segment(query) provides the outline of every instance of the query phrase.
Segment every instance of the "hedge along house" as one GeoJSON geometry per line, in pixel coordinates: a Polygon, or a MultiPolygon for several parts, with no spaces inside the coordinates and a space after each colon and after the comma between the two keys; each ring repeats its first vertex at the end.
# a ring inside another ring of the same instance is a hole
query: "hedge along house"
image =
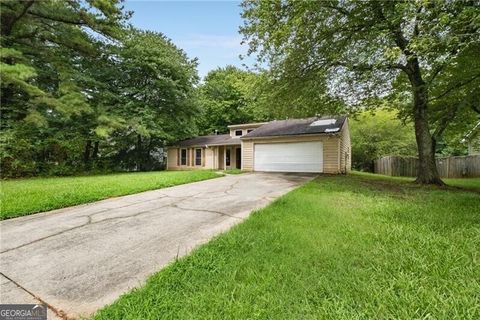
{"type": "Polygon", "coordinates": [[[311,172],[336,174],[349,172],[351,168],[351,149],[350,136],[347,117],[318,117],[303,119],[276,120],[271,122],[233,125],[228,126],[230,134],[201,136],[186,140],[180,141],[167,149],[167,170],[206,169],[220,170],[237,168],[247,171],[285,172],[311,172]]]}

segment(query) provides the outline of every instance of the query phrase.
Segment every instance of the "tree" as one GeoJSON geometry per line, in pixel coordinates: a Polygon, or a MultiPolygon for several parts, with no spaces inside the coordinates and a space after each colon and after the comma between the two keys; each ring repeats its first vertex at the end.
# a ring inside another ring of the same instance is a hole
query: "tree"
{"type": "Polygon", "coordinates": [[[198,79],[195,60],[191,59],[162,34],[127,28],[125,24],[131,13],[123,11],[119,1],[47,1],[1,1],[1,10],[1,108],[0,161],[3,176],[20,176],[42,174],[65,174],[94,169],[117,170],[144,170],[160,168],[159,158],[166,143],[191,136],[195,131],[194,119],[198,112],[194,98],[194,90],[198,79]]]}
{"type": "Polygon", "coordinates": [[[2,123],[9,125],[9,120],[28,121],[38,124],[44,123],[51,112],[59,112],[64,114],[78,113],[89,109],[85,102],[85,96],[75,82],[75,78],[82,76],[75,62],[84,57],[98,55],[98,47],[90,34],[84,30],[88,29],[94,33],[113,40],[117,38],[124,22],[130,14],[123,13],[118,1],[1,1],[1,49],[2,103],[2,123]]]}
{"type": "MultiPolygon", "coordinates": [[[[82,60],[93,57],[99,54],[100,41],[96,39],[102,37],[114,41],[122,31],[123,25],[129,14],[122,11],[119,1],[1,1],[1,22],[0,71],[2,80],[1,85],[1,144],[2,174],[34,174],[45,169],[44,165],[48,162],[58,164],[67,158],[66,152],[77,151],[75,142],[80,140],[75,119],[92,112],[85,89],[79,85],[79,79],[84,77],[80,65],[82,60]]],[[[71,167],[78,165],[70,162],[71,167]]]]}
{"type": "Polygon", "coordinates": [[[373,161],[382,157],[391,155],[412,156],[416,155],[416,147],[414,131],[411,123],[404,124],[398,118],[396,112],[384,109],[380,109],[373,111],[367,111],[357,114],[350,122],[350,127],[352,143],[352,163],[353,167],[359,170],[373,172],[373,161]]]}
{"type": "Polygon", "coordinates": [[[121,46],[111,47],[102,62],[92,66],[91,73],[102,75],[101,86],[92,91],[92,102],[96,107],[96,118],[92,130],[96,137],[109,140],[110,146],[105,146],[117,164],[123,164],[124,168],[143,170],[151,168],[153,160],[151,156],[167,144],[183,138],[187,138],[196,133],[194,121],[199,112],[194,99],[194,86],[198,80],[196,60],[191,60],[165,36],[159,33],[129,29],[120,40],[121,46]],[[99,71],[99,64],[103,66],[99,71]]]}
{"type": "Polygon", "coordinates": [[[386,99],[402,107],[400,115],[413,120],[419,160],[417,183],[442,185],[435,164],[435,145],[461,109],[475,109],[479,101],[470,101],[470,93],[480,85],[480,62],[478,58],[480,39],[479,24],[480,7],[478,1],[408,1],[404,2],[384,1],[321,1],[295,2],[251,1],[247,0],[242,3],[245,23],[241,30],[250,47],[250,53],[257,52],[259,61],[270,63],[272,78],[281,80],[287,83],[285,96],[295,99],[298,94],[290,88],[306,79],[305,86],[325,87],[329,96],[341,97],[351,109],[360,106],[376,107],[380,99],[386,99]]]}
{"type": "Polygon", "coordinates": [[[201,134],[226,133],[228,124],[234,124],[245,123],[264,120],[268,117],[259,106],[258,101],[259,97],[256,91],[256,85],[260,76],[251,72],[241,70],[233,66],[228,66],[224,68],[219,68],[208,73],[198,91],[198,101],[202,113],[198,120],[199,129],[201,134]]]}

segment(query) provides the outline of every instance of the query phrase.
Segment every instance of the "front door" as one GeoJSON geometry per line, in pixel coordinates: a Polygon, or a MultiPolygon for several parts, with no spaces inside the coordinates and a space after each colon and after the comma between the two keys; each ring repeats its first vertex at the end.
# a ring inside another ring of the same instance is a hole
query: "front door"
{"type": "Polygon", "coordinates": [[[236,148],[236,167],[237,169],[241,169],[241,148],[236,148]]]}

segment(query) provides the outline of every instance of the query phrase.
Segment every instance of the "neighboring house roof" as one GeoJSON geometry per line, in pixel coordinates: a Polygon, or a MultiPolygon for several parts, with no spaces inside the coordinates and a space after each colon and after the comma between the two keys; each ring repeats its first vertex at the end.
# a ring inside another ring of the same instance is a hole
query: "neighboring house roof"
{"type": "Polygon", "coordinates": [[[328,117],[315,117],[304,119],[298,119],[276,120],[265,124],[244,136],[241,139],[250,138],[274,136],[296,135],[315,134],[330,134],[339,132],[344,124],[346,118],[345,116],[335,117],[328,117]]]}
{"type": "Polygon", "coordinates": [[[190,139],[179,141],[175,146],[182,147],[200,146],[211,145],[239,145],[242,143],[238,137],[233,138],[228,134],[222,134],[220,135],[213,135],[201,136],[190,139]]]}

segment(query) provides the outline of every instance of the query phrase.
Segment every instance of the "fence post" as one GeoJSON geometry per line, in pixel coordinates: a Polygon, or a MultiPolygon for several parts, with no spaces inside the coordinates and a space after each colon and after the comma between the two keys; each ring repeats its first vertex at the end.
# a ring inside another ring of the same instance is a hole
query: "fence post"
{"type": "Polygon", "coordinates": [[[449,178],[450,176],[450,157],[445,158],[446,160],[446,166],[447,164],[446,171],[446,178],[449,178]]]}

